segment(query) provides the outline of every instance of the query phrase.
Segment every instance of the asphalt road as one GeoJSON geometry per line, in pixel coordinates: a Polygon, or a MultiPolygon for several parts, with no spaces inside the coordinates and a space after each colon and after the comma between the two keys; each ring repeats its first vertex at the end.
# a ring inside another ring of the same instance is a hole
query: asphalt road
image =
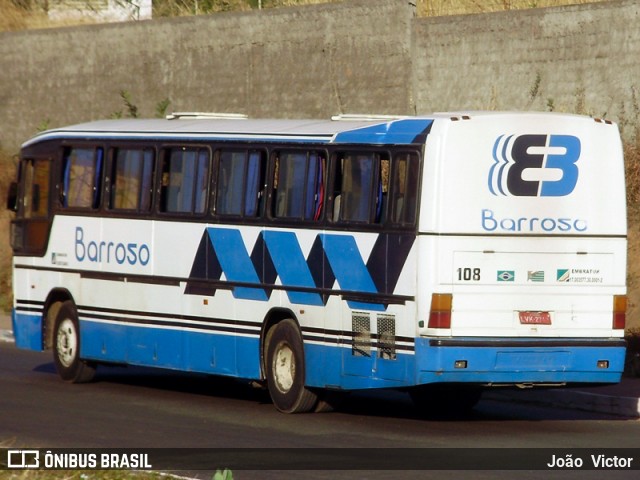
{"type": "MultiPolygon", "coordinates": [[[[139,368],[101,367],[95,382],[81,385],[65,384],[55,373],[51,354],[17,350],[12,343],[0,343],[0,444],[7,447],[44,448],[307,448],[311,449],[342,448],[548,448],[563,452],[568,448],[596,448],[625,449],[638,447],[640,443],[640,421],[586,412],[544,408],[483,400],[469,417],[452,419],[424,418],[413,407],[407,395],[394,392],[369,392],[350,395],[337,412],[300,415],[284,415],[275,410],[265,393],[239,381],[139,368]]],[[[388,478],[389,472],[358,472],[314,471],[298,477],[292,472],[234,471],[234,479],[255,478],[388,478]]],[[[456,478],[513,478],[514,472],[462,471],[456,478]]],[[[602,472],[565,472],[544,472],[544,478],[570,478],[602,478],[602,472]]],[[[443,472],[405,472],[397,478],[442,478],[443,472]]],[[[638,471],[607,472],[607,478],[637,478],[638,471]]],[[[540,478],[543,472],[517,472],[519,478],[540,478]]],[[[210,472],[188,472],[190,477],[211,478],[210,472]]],[[[375,450],[392,456],[394,450],[375,450]]]]}

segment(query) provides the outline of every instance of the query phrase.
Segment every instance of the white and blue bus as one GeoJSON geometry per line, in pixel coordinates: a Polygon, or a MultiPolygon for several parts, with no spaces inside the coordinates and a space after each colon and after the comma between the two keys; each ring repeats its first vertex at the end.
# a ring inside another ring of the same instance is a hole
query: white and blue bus
{"type": "Polygon", "coordinates": [[[406,389],[427,410],[471,408],[490,386],[565,386],[619,382],[625,358],[624,328],[626,303],[626,214],[623,157],[618,127],[609,121],[580,116],[544,113],[475,112],[392,118],[351,116],[326,120],[257,120],[182,113],[163,119],[123,119],[92,122],[43,132],[22,145],[18,178],[9,201],[17,213],[11,227],[14,296],[13,325],[17,347],[36,350],[53,349],[56,369],[66,382],[90,381],[98,364],[129,364],[236,377],[266,385],[277,410],[290,413],[317,410],[331,392],[378,388],[406,389]]]}

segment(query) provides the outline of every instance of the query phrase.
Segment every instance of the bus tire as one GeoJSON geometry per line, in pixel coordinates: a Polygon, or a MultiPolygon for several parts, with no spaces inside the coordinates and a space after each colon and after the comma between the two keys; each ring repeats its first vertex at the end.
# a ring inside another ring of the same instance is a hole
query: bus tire
{"type": "Polygon", "coordinates": [[[268,390],[274,405],[281,413],[301,413],[308,412],[314,409],[318,400],[317,395],[305,386],[305,371],[303,341],[296,323],[290,319],[286,319],[276,324],[266,337],[266,373],[268,390]]]}
{"type": "Polygon", "coordinates": [[[78,317],[76,307],[72,301],[65,301],[62,305],[56,317],[53,335],[53,341],[54,361],[57,372],[64,381],[72,383],[83,383],[91,381],[95,374],[95,365],[82,360],[80,357],[80,334],[78,317]]]}

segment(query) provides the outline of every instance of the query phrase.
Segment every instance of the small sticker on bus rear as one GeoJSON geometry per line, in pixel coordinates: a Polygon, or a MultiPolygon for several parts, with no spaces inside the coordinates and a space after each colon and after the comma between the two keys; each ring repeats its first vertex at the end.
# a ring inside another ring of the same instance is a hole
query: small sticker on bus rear
{"type": "Polygon", "coordinates": [[[551,316],[550,312],[542,311],[519,311],[518,314],[520,323],[528,325],[551,325],[551,316]]]}

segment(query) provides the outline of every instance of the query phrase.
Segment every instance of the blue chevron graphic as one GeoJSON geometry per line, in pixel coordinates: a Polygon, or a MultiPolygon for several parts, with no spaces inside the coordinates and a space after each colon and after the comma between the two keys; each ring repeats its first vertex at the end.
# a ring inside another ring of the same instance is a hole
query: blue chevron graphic
{"type": "MultiPolygon", "coordinates": [[[[245,247],[240,231],[232,229],[208,228],[207,231],[215,252],[224,252],[225,254],[217,256],[223,271],[228,281],[233,282],[252,284],[256,285],[261,283],[245,247]]],[[[266,301],[268,300],[266,293],[263,289],[242,287],[237,286],[233,290],[233,294],[235,298],[266,301]]]]}
{"type": "Polygon", "coordinates": [[[216,288],[231,289],[234,298],[261,301],[268,300],[278,278],[292,304],[323,306],[331,295],[341,295],[345,297],[350,308],[383,311],[387,308],[383,302],[375,303],[366,301],[375,294],[392,294],[413,242],[412,235],[401,235],[379,234],[366,265],[353,235],[329,234],[318,234],[309,255],[305,257],[295,232],[267,230],[261,231],[250,255],[239,228],[208,227],[203,234],[185,290],[185,294],[215,295],[216,288]],[[394,252],[392,259],[386,256],[391,246],[394,252]],[[339,289],[333,288],[336,282],[339,289]]]}
{"type": "MultiPolygon", "coordinates": [[[[318,287],[315,283],[294,232],[268,231],[262,233],[267,248],[271,256],[274,266],[283,285],[294,287],[304,287],[314,289],[318,287]]],[[[322,306],[323,304],[322,297],[317,293],[309,293],[289,290],[286,292],[291,303],[322,306]]]]}
{"type": "MultiPolygon", "coordinates": [[[[335,235],[321,234],[320,237],[329,263],[341,289],[354,292],[371,293],[379,293],[364,262],[361,256],[354,237],[347,235],[335,235]]],[[[348,301],[349,308],[358,309],[386,310],[383,305],[364,304],[360,302],[348,301]]]]}

